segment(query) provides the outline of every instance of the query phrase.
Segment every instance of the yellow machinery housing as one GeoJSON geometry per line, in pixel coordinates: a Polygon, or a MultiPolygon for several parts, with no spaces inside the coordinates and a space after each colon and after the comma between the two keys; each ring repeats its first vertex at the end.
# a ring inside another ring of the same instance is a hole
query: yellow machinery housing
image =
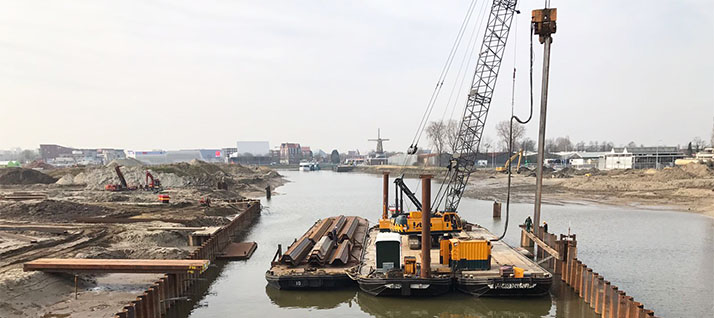
{"type": "MultiPolygon", "coordinates": [[[[414,211],[406,215],[400,215],[391,219],[391,231],[394,232],[404,234],[420,234],[422,229],[422,216],[421,211],[414,211]]],[[[460,217],[454,212],[440,212],[431,217],[430,232],[436,234],[461,231],[463,227],[460,217]]],[[[380,230],[382,227],[382,220],[380,220],[380,230]]]]}
{"type": "Polygon", "coordinates": [[[440,241],[440,264],[444,265],[448,265],[454,270],[487,270],[491,268],[491,243],[487,240],[475,240],[445,239],[440,241]]]}
{"type": "Polygon", "coordinates": [[[405,256],[404,259],[404,275],[416,275],[417,272],[416,267],[416,257],[412,256],[405,256]]]}

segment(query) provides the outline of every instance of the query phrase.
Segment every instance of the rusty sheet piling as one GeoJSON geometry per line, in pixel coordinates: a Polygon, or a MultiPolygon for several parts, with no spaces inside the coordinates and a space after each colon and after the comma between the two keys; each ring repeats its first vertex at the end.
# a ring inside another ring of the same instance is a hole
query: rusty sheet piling
{"type": "Polygon", "coordinates": [[[557,255],[554,261],[546,263],[554,273],[560,274],[563,282],[572,288],[574,292],[602,318],[626,318],[655,317],[653,310],[645,309],[643,304],[636,301],[630,296],[599,274],[580,261],[577,257],[577,241],[575,235],[562,235],[558,236],[545,232],[540,228],[536,236],[526,232],[525,226],[521,224],[522,232],[521,247],[532,247],[534,242],[542,250],[541,257],[545,257],[545,254],[557,255]]]}
{"type": "MultiPolygon", "coordinates": [[[[154,283],[134,300],[125,305],[122,310],[114,315],[115,318],[144,318],[169,316],[169,310],[187,299],[187,295],[199,293],[197,283],[201,275],[200,271],[195,270],[178,273],[167,273],[154,283]]],[[[215,260],[216,256],[232,241],[235,234],[252,223],[253,219],[259,215],[261,209],[260,202],[255,200],[247,200],[248,208],[228,224],[220,229],[186,258],[190,260],[215,260]]]]}

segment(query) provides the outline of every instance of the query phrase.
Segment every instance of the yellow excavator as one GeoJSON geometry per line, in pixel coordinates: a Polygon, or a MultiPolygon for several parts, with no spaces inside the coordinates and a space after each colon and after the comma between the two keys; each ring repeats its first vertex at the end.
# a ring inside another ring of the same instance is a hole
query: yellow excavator
{"type": "Polygon", "coordinates": [[[523,156],[523,152],[522,148],[519,152],[510,157],[502,167],[498,167],[497,166],[496,171],[501,172],[506,172],[507,174],[509,167],[510,169],[511,164],[516,158],[517,157],[518,158],[518,162],[516,168],[516,174],[520,168],[523,156]]]}

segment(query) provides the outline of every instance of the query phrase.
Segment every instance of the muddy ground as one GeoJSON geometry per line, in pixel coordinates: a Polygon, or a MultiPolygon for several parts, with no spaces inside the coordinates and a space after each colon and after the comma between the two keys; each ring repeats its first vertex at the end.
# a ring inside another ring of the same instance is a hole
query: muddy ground
{"type": "Polygon", "coordinates": [[[265,187],[270,185],[273,190],[285,182],[278,173],[266,168],[255,168],[236,165],[219,165],[200,162],[145,167],[133,161],[118,162],[130,186],[144,186],[147,168],[163,185],[162,190],[105,191],[103,185],[120,183],[112,166],[42,170],[41,174],[31,170],[0,169],[0,317],[111,317],[161,275],[134,274],[79,275],[79,296],[74,300],[74,275],[22,271],[22,263],[42,257],[77,258],[113,258],[176,259],[185,257],[195,248],[188,246],[188,231],[152,229],[159,227],[181,226],[194,227],[219,226],[228,223],[232,216],[241,212],[244,206],[236,201],[265,194],[265,187]],[[160,204],[158,194],[170,195],[170,204],[160,204]],[[211,207],[206,207],[199,204],[200,198],[211,198],[211,207]],[[28,200],[12,200],[24,197],[28,200]]]}
{"type": "MultiPolygon", "coordinates": [[[[544,174],[543,202],[553,204],[574,203],[586,203],[660,209],[664,207],[680,211],[699,213],[714,217],[714,169],[705,165],[697,164],[686,165],[658,170],[622,170],[600,171],[596,169],[585,170],[565,169],[557,171],[547,168],[544,174]]],[[[507,174],[498,172],[492,169],[479,169],[471,175],[465,196],[476,199],[505,201],[508,181],[507,174]]],[[[384,171],[389,171],[392,178],[403,174],[407,177],[415,178],[422,174],[432,174],[435,181],[441,181],[446,172],[445,168],[429,168],[410,166],[406,167],[394,166],[365,166],[353,171],[358,172],[380,174],[384,171]]],[[[520,173],[513,173],[512,178],[511,197],[514,202],[525,203],[533,203],[536,182],[535,173],[522,168],[520,173]]]]}
{"type": "MultiPolygon", "coordinates": [[[[592,171],[558,171],[549,173],[543,180],[543,202],[553,204],[561,204],[570,202],[637,207],[642,208],[659,208],[666,207],[674,210],[697,213],[714,217],[714,170],[703,165],[690,165],[681,167],[667,168],[657,171],[652,169],[648,170],[592,171]]],[[[507,175],[500,173],[480,173],[471,178],[465,196],[479,199],[505,201],[507,189],[507,175]]],[[[531,173],[513,174],[512,181],[511,198],[514,202],[533,203],[536,180],[531,173]]]]}

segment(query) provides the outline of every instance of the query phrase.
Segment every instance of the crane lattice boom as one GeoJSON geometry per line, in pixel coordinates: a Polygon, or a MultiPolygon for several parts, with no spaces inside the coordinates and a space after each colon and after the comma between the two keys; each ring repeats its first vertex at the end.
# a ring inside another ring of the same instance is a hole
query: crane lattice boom
{"type": "Polygon", "coordinates": [[[455,145],[455,149],[445,184],[439,192],[435,201],[437,205],[445,199],[444,211],[456,211],[470,175],[474,169],[476,159],[493,93],[511,25],[516,12],[517,0],[494,0],[492,6],[479,55],[474,76],[455,145]]]}

